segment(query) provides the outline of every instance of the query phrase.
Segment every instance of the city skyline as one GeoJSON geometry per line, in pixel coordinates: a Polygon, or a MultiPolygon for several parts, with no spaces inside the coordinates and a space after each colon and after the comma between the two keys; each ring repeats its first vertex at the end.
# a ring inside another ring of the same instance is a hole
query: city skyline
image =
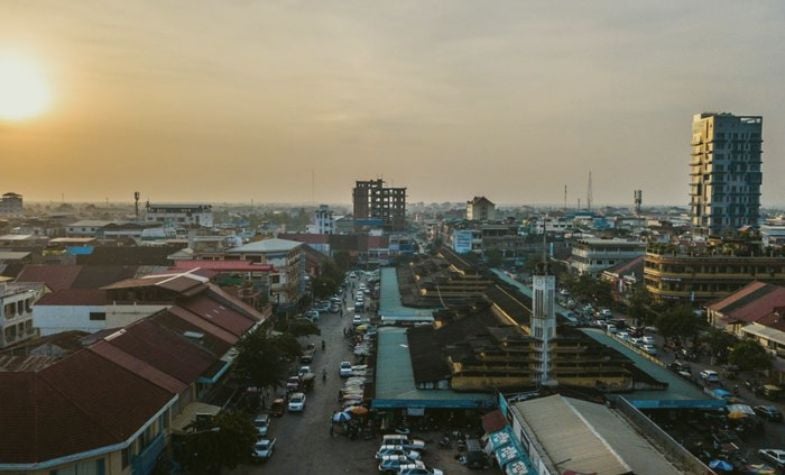
{"type": "Polygon", "coordinates": [[[785,175],[785,165],[778,158],[785,150],[785,93],[778,83],[785,69],[777,47],[785,37],[785,7],[775,1],[744,5],[733,2],[714,3],[710,9],[673,2],[619,6],[612,1],[558,8],[544,2],[491,4],[398,2],[393,5],[328,2],[283,2],[192,5],[184,15],[180,4],[107,3],[97,7],[79,3],[36,2],[0,5],[0,54],[18,54],[38,63],[52,92],[51,105],[40,116],[22,121],[0,121],[0,152],[4,166],[0,187],[23,194],[28,201],[57,202],[64,193],[70,202],[127,201],[136,189],[152,201],[349,203],[353,181],[382,177],[392,186],[407,186],[409,203],[463,201],[483,194],[498,203],[562,204],[564,186],[568,185],[568,207],[585,201],[588,172],[592,171],[594,205],[632,203],[633,189],[644,190],[644,207],[651,204],[689,206],[690,125],[693,114],[710,111],[764,116],[762,206],[785,205],[785,190],[776,185],[785,175]]]}

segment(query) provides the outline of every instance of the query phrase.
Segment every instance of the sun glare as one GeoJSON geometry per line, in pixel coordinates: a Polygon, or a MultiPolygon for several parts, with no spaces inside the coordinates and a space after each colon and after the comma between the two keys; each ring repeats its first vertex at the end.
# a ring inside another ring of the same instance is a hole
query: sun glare
{"type": "Polygon", "coordinates": [[[20,57],[0,55],[0,120],[15,121],[36,117],[46,110],[50,102],[50,91],[41,72],[33,62],[20,57]]]}

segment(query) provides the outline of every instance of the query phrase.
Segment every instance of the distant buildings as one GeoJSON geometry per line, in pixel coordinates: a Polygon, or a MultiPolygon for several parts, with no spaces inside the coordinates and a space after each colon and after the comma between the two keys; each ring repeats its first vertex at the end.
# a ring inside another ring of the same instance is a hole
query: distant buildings
{"type": "Polygon", "coordinates": [[[580,275],[588,274],[594,276],[611,267],[634,260],[636,258],[644,255],[647,245],[643,242],[616,238],[610,239],[585,238],[579,240],[573,244],[570,265],[580,275]]]}
{"type": "Polygon", "coordinates": [[[326,205],[320,205],[319,208],[314,211],[313,223],[307,227],[307,232],[310,234],[333,234],[336,232],[335,225],[335,220],[333,216],[333,211],[326,205]]]}
{"type": "Polygon", "coordinates": [[[357,181],[353,191],[354,228],[368,225],[372,226],[377,223],[387,230],[398,231],[404,230],[406,226],[406,187],[385,187],[385,182],[380,179],[375,180],[357,181]]]}
{"type": "Polygon", "coordinates": [[[12,192],[4,193],[0,199],[0,215],[10,216],[14,216],[23,214],[23,199],[22,195],[12,192]]]}
{"type": "Polygon", "coordinates": [[[467,202],[466,209],[466,219],[470,221],[491,221],[495,219],[495,204],[483,196],[481,197],[475,197],[471,200],[467,202]]]}
{"type": "Polygon", "coordinates": [[[692,126],[690,187],[692,224],[697,228],[716,235],[725,229],[735,229],[745,226],[757,226],[760,206],[760,188],[762,181],[761,165],[762,116],[737,116],[727,113],[703,113],[694,115],[692,126]]]}
{"type": "Polygon", "coordinates": [[[211,228],[214,224],[213,219],[212,205],[208,204],[153,204],[148,202],[146,206],[146,221],[176,226],[199,226],[211,228]]]}
{"type": "Polygon", "coordinates": [[[303,247],[303,243],[295,241],[282,239],[267,239],[250,243],[227,250],[226,253],[228,258],[240,259],[255,263],[269,264],[273,266],[275,270],[270,277],[271,286],[270,291],[271,303],[286,304],[295,303],[304,293],[306,284],[305,277],[306,264],[303,247]]]}

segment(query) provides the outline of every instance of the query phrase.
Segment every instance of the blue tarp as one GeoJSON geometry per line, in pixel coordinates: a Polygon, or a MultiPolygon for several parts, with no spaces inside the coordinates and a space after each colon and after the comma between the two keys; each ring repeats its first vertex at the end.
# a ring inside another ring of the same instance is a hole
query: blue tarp
{"type": "Polygon", "coordinates": [[[691,409],[714,410],[723,410],[727,405],[726,401],[718,399],[694,400],[653,400],[633,400],[629,401],[633,406],[640,410],[645,409],[691,409]]]}

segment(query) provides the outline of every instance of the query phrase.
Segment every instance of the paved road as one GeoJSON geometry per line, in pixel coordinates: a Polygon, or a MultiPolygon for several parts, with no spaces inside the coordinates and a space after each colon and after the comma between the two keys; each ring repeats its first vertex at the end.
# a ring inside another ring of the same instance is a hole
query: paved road
{"type": "MultiPolygon", "coordinates": [[[[321,338],[326,341],[326,351],[318,349],[311,365],[318,378],[314,390],[307,394],[306,410],[303,414],[287,413],[282,418],[273,418],[271,434],[277,439],[275,453],[269,462],[256,466],[242,466],[230,473],[239,475],[262,473],[279,474],[315,474],[334,475],[350,473],[375,473],[376,469],[373,458],[368,454],[373,454],[378,440],[362,441],[351,441],[343,436],[329,437],[330,417],[338,409],[337,394],[342,385],[342,381],[338,374],[339,363],[343,360],[353,361],[352,355],[343,336],[343,327],[351,325],[351,313],[344,312],[342,319],[338,314],[327,313],[321,316],[319,324],[322,333],[320,337],[311,337],[311,341],[319,348],[321,338]],[[327,383],[321,382],[322,368],[327,368],[327,383]]],[[[351,297],[346,301],[351,303],[351,297]]]]}

